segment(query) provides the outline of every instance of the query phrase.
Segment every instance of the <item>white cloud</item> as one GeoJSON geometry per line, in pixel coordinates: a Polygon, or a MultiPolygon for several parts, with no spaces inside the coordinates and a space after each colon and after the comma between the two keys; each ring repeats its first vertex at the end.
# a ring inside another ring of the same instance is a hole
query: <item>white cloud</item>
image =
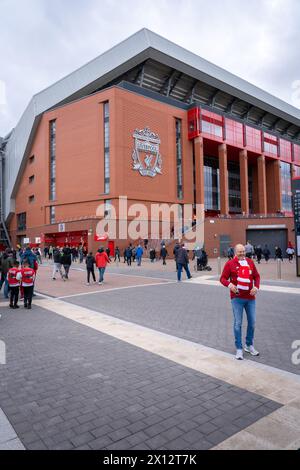
{"type": "Polygon", "coordinates": [[[300,79],[299,53],[300,45],[300,0],[252,0],[247,3],[243,0],[169,0],[136,1],[132,0],[57,0],[25,0],[0,0],[1,17],[6,19],[1,24],[0,35],[1,79],[5,81],[7,101],[6,112],[0,115],[0,135],[7,133],[17,122],[33,94],[43,89],[140,29],[146,27],[274,94],[295,105],[293,82],[300,79]]]}

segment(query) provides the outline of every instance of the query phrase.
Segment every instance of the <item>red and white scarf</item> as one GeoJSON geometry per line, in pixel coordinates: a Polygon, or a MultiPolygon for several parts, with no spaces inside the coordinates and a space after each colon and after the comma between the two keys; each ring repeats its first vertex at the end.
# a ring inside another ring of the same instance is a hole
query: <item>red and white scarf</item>
{"type": "Polygon", "coordinates": [[[239,264],[237,282],[238,280],[237,288],[240,290],[250,290],[251,284],[250,275],[251,277],[252,271],[246,259],[245,259],[243,260],[238,261],[239,264]]]}

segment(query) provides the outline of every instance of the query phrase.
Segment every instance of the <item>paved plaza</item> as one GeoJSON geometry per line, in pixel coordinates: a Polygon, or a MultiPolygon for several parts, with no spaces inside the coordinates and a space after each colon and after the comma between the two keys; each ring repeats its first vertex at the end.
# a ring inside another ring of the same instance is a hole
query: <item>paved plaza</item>
{"type": "Polygon", "coordinates": [[[108,267],[103,285],[93,284],[86,286],[85,265],[77,263],[73,264],[68,281],[52,280],[52,265],[46,262],[39,268],[32,310],[11,310],[1,292],[0,338],[6,346],[6,364],[0,364],[0,449],[94,449],[123,450],[282,449],[298,449],[300,445],[300,366],[292,359],[294,342],[300,339],[300,283],[294,275],[295,265],[283,262],[282,279],[278,280],[275,261],[259,267],[262,277],[262,286],[257,299],[257,321],[255,347],[262,353],[256,358],[247,356],[244,361],[235,361],[231,309],[228,291],[218,283],[217,262],[212,262],[212,272],[193,273],[193,279],[178,283],[172,259],[165,266],[145,260],[141,267],[113,263],[108,267]]]}

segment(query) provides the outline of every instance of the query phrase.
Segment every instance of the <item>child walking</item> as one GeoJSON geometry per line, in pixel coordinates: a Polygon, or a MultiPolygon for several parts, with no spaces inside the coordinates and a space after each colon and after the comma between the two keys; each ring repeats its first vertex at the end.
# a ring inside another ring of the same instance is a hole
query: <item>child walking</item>
{"type": "Polygon", "coordinates": [[[10,290],[10,302],[9,307],[13,309],[15,309],[19,308],[18,303],[19,294],[20,282],[22,278],[22,274],[20,269],[19,268],[19,262],[14,260],[13,267],[9,269],[7,277],[10,290]]]}
{"type": "Polygon", "coordinates": [[[24,260],[23,265],[21,272],[22,274],[22,285],[24,292],[24,308],[31,309],[34,285],[35,277],[35,270],[31,268],[30,269],[29,262],[24,260]]]}

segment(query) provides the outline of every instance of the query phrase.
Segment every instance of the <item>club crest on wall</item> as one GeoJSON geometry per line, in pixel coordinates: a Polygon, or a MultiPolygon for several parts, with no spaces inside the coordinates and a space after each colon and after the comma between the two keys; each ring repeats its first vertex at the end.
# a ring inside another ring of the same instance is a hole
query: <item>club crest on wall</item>
{"type": "Polygon", "coordinates": [[[135,129],[133,136],[135,140],[134,144],[134,148],[132,154],[133,166],[133,170],[139,171],[142,176],[148,176],[153,177],[157,174],[162,174],[162,158],[159,151],[160,143],[160,139],[158,135],[151,131],[149,127],[145,127],[143,130],[135,129]]]}

